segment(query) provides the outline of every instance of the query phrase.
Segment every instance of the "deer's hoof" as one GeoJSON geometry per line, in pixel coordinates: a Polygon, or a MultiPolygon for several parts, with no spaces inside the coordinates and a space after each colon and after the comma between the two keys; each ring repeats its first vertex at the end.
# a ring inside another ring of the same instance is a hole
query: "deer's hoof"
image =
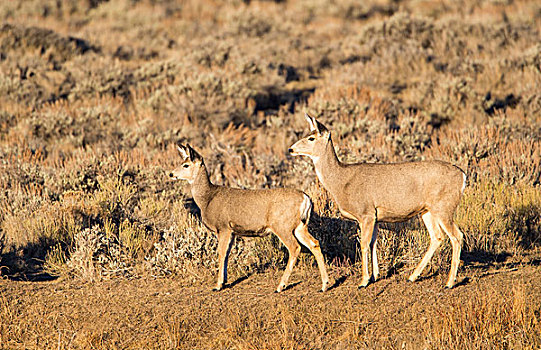
{"type": "Polygon", "coordinates": [[[367,279],[366,281],[361,281],[361,284],[359,284],[359,289],[364,288],[370,284],[370,280],[367,279]]]}

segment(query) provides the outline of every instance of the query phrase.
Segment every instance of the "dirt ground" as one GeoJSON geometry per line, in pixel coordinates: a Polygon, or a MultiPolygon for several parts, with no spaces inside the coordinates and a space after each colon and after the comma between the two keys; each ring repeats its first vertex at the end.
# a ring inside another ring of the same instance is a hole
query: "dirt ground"
{"type": "MultiPolygon", "coordinates": [[[[315,268],[299,268],[292,275],[290,288],[280,294],[273,293],[281,274],[279,269],[236,279],[222,292],[213,292],[210,278],[188,282],[173,278],[116,279],[94,283],[86,283],[70,280],[58,280],[38,282],[0,280],[1,342],[2,349],[75,349],[80,348],[103,349],[183,348],[242,349],[300,349],[399,348],[414,349],[439,347],[437,319],[453,318],[453,312],[490,312],[491,305],[497,305],[519,287],[527,309],[536,311],[537,318],[541,309],[541,275],[537,259],[523,265],[500,265],[460,268],[460,284],[452,290],[443,289],[447,272],[427,277],[416,283],[407,282],[406,273],[381,279],[364,289],[356,288],[360,277],[341,275],[338,270],[332,271],[335,286],[326,293],[319,292],[319,277],[315,268]]],[[[510,343],[517,334],[509,333],[510,343]]],[[[539,323],[533,327],[539,331],[539,323]]]]}

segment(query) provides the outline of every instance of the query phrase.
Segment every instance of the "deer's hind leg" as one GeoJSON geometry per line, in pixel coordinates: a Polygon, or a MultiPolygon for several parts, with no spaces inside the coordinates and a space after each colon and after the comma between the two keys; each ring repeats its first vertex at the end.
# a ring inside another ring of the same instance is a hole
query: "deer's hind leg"
{"type": "Polygon", "coordinates": [[[329,282],[329,280],[322,252],[318,240],[313,237],[308,231],[307,224],[301,223],[295,228],[294,235],[298,239],[300,243],[307,247],[312,253],[316,259],[321,276],[322,282],[322,290],[323,292],[327,290],[329,282]]]}
{"type": "Polygon", "coordinates": [[[452,258],[451,265],[448,282],[446,284],[446,288],[451,288],[454,286],[460,261],[460,257],[463,240],[463,234],[456,224],[455,225],[451,217],[443,217],[439,222],[442,229],[443,229],[450,239],[452,247],[452,258]]]}
{"type": "Polygon", "coordinates": [[[430,244],[428,249],[423,257],[421,261],[412,274],[409,278],[409,281],[413,282],[418,278],[431,259],[433,255],[440,245],[443,239],[443,233],[440,227],[438,222],[438,218],[434,216],[431,212],[425,212],[421,217],[426,227],[430,236],[430,244]]]}
{"type": "Polygon", "coordinates": [[[279,234],[278,232],[274,232],[280,240],[286,247],[289,253],[288,262],[283,275],[279,284],[276,291],[278,293],[284,290],[287,285],[288,281],[301,250],[301,246],[295,238],[291,233],[287,234],[279,234]]]}

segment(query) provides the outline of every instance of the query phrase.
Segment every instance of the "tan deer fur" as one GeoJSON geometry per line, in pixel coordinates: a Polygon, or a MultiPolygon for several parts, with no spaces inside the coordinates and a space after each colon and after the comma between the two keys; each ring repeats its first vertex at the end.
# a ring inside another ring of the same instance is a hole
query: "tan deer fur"
{"type": "Polygon", "coordinates": [[[376,250],[377,230],[377,222],[403,222],[419,214],[430,233],[431,244],[417,267],[408,280],[415,281],[422,272],[443,240],[445,232],[450,239],[452,246],[452,259],[449,277],[446,286],[450,288],[455,285],[463,238],[463,234],[453,221],[453,217],[466,185],[466,175],[457,167],[444,161],[429,161],[387,164],[370,164],[366,163],[346,164],[339,161],[332,142],[331,134],[323,124],[306,114],[305,117],[310,125],[311,133],[294,144],[289,150],[292,155],[308,155],[313,161],[318,179],[329,192],[344,217],[357,221],[361,229],[360,240],[362,256],[362,274],[361,287],[368,285],[371,277],[368,272],[369,250],[372,256],[372,280],[377,280],[379,273],[376,250]]]}
{"type": "Polygon", "coordinates": [[[211,183],[203,158],[189,146],[178,145],[178,150],[183,160],[179,167],[170,173],[171,178],[186,180],[191,184],[191,192],[195,202],[201,210],[201,217],[205,226],[217,234],[218,242],[219,267],[217,284],[215,290],[221,290],[227,282],[227,262],[233,235],[242,236],[263,236],[272,232],[276,234],[289,251],[289,259],[284,273],[276,291],[280,292],[285,288],[301,249],[299,242],[307,247],[315,257],[320,271],[322,282],[322,292],[327,289],[329,281],[322,253],[318,241],[309,234],[307,227],[312,208],[312,203],[309,197],[301,191],[283,188],[273,189],[250,190],[218,186],[211,183]]]}

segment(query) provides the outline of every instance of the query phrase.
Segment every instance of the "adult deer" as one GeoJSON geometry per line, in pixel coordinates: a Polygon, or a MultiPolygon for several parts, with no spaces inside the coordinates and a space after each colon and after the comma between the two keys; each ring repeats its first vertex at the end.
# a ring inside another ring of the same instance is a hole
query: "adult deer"
{"type": "Polygon", "coordinates": [[[442,161],[430,161],[388,164],[344,164],[337,158],[330,133],[326,127],[315,119],[305,114],[310,127],[310,134],[296,142],[288,151],[293,155],[304,155],[310,157],[313,161],[318,179],[329,192],[344,217],[358,222],[361,230],[360,239],[362,258],[362,278],[360,287],[367,286],[370,280],[368,269],[369,249],[371,249],[373,281],[377,280],[379,273],[376,250],[377,230],[377,222],[403,222],[419,214],[427,228],[431,240],[429,248],[408,280],[415,281],[422,272],[443,240],[444,232],[449,236],[452,246],[452,262],[446,287],[451,288],[455,285],[463,238],[463,234],[453,221],[453,217],[466,185],[466,175],[460,168],[442,161]]]}
{"type": "Polygon", "coordinates": [[[318,241],[309,234],[307,227],[312,208],[312,202],[306,194],[297,190],[281,188],[271,189],[249,190],[219,186],[211,183],[203,158],[190,146],[176,146],[182,158],[181,165],[169,174],[171,178],[186,180],[191,184],[191,192],[195,202],[201,210],[201,217],[205,226],[217,234],[218,242],[219,267],[217,284],[214,290],[221,290],[227,281],[227,262],[233,235],[242,236],[263,236],[271,232],[276,234],[289,251],[289,256],[287,266],[276,291],[280,292],[285,288],[301,249],[299,242],[306,246],[315,257],[320,271],[322,282],[322,291],[326,291],[329,281],[322,253],[318,241]]]}

